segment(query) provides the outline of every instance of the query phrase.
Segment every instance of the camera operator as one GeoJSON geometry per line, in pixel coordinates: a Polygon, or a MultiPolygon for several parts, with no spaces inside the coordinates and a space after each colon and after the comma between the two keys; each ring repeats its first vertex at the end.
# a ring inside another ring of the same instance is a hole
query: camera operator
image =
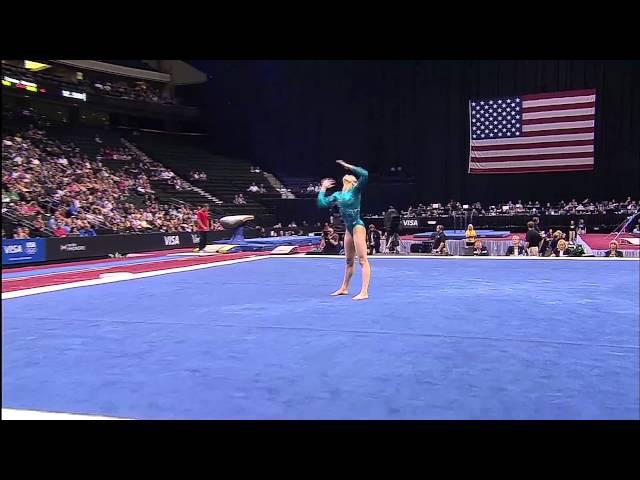
{"type": "Polygon", "coordinates": [[[323,254],[338,254],[340,249],[339,246],[339,236],[332,227],[328,227],[323,230],[322,237],[320,244],[320,248],[323,254]]]}

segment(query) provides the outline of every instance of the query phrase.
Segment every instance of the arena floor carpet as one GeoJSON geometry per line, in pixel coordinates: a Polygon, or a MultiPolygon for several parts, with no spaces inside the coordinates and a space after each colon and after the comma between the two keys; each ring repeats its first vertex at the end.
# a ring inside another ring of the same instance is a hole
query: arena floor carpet
{"type": "MultiPolygon", "coordinates": [[[[362,302],[328,296],[338,285],[343,274],[344,258],[304,256],[257,256],[191,267],[172,273],[149,272],[106,283],[47,287],[23,297],[24,290],[3,293],[3,417],[21,418],[33,411],[133,419],[639,419],[639,266],[638,260],[373,257],[370,299],[362,302]]],[[[357,293],[361,276],[357,271],[351,291],[357,293]]]]}

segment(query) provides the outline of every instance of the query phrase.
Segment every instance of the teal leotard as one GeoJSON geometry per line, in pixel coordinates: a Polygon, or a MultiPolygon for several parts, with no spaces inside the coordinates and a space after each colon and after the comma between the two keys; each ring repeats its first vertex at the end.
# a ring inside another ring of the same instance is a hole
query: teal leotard
{"type": "Polygon", "coordinates": [[[342,217],[345,223],[345,228],[353,235],[353,228],[357,225],[365,226],[363,221],[360,218],[360,213],[361,191],[366,184],[368,179],[368,173],[365,169],[357,167],[353,167],[352,171],[359,178],[356,184],[353,188],[346,192],[338,191],[327,197],[322,191],[318,194],[317,203],[319,207],[328,207],[335,203],[338,205],[342,217]]]}

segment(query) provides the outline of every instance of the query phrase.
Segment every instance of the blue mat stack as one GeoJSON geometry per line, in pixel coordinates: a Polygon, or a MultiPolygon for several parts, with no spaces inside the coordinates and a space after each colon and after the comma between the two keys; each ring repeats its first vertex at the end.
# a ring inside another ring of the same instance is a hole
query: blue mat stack
{"type": "MultiPolygon", "coordinates": [[[[231,251],[270,251],[279,246],[308,246],[319,245],[321,238],[317,236],[289,236],[287,237],[274,237],[249,239],[245,240],[245,243],[239,244],[231,251]]],[[[215,244],[229,244],[230,240],[222,240],[213,242],[215,244]]]]}

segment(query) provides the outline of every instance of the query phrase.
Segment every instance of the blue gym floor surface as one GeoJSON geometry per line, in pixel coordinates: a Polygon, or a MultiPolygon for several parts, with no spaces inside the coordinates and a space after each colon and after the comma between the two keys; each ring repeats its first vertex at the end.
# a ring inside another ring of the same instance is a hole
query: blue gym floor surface
{"type": "MultiPolygon", "coordinates": [[[[137,419],[640,419],[639,378],[639,261],[609,261],[373,258],[370,300],[360,302],[327,296],[342,280],[344,259],[307,257],[272,258],[3,300],[3,408],[73,413],[137,419]]],[[[358,267],[349,293],[357,294],[361,277],[358,267]]]]}

